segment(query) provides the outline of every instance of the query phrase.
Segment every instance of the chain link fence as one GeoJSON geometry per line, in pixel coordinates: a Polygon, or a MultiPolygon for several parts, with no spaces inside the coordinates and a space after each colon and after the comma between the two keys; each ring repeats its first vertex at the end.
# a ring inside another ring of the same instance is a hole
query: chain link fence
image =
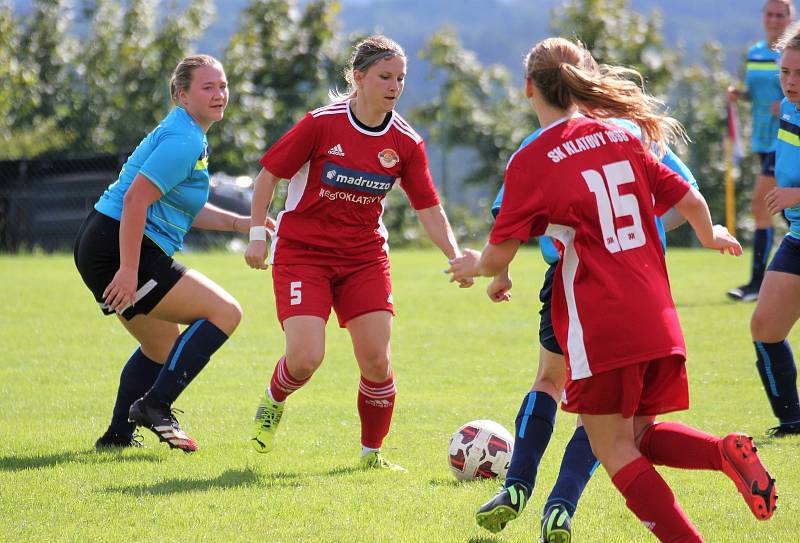
{"type": "MultiPolygon", "coordinates": [[[[97,154],[81,156],[58,156],[30,159],[0,161],[0,252],[11,253],[40,250],[45,252],[70,251],[80,225],[107,186],[118,178],[119,171],[127,158],[126,154],[97,154]]],[[[209,201],[217,206],[246,215],[250,212],[250,194],[249,181],[222,175],[212,176],[209,201]]],[[[207,248],[226,245],[234,239],[234,234],[192,229],[186,239],[186,246],[194,248],[207,248]]]]}

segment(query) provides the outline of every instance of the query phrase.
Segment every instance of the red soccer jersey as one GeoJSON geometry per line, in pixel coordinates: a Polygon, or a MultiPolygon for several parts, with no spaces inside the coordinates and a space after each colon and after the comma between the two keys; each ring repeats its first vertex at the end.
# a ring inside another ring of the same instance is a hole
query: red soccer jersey
{"type": "Polygon", "coordinates": [[[630,133],[614,125],[580,116],[560,121],[545,129],[538,138],[511,157],[507,168],[503,203],[489,241],[495,245],[511,238],[526,242],[530,237],[545,234],[557,241],[561,255],[556,274],[553,295],[552,318],[556,336],[567,357],[570,378],[575,380],[627,365],[672,355],[685,356],[685,345],[670,290],[664,257],[654,218],[671,209],[691,188],[679,175],[663,165],[630,133]]]}
{"type": "Polygon", "coordinates": [[[368,130],[355,119],[346,100],[311,111],[268,150],[260,161],[264,168],[276,176],[290,180],[285,208],[278,216],[276,234],[273,238],[270,263],[285,264],[317,264],[324,265],[386,258],[388,232],[381,221],[385,196],[398,181],[416,210],[438,205],[439,200],[430,174],[423,140],[398,113],[392,111],[385,127],[377,131],[368,130]]]}

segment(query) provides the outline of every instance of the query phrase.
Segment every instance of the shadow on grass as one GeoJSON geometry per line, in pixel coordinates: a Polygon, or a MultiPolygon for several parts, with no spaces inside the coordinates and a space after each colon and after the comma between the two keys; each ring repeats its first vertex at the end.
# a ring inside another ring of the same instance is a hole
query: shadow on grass
{"type": "Polygon", "coordinates": [[[329,476],[341,476],[365,471],[362,467],[355,466],[341,466],[332,469],[326,473],[329,476]]]}
{"type": "Polygon", "coordinates": [[[455,488],[466,487],[469,485],[473,484],[473,481],[467,481],[455,479],[451,477],[437,477],[430,480],[429,483],[430,486],[439,487],[453,487],[455,488]]]}
{"type": "Polygon", "coordinates": [[[281,486],[291,487],[302,485],[298,480],[301,476],[295,473],[279,472],[268,474],[260,474],[251,469],[227,470],[218,476],[211,478],[175,478],[153,484],[146,484],[106,487],[104,491],[110,493],[116,493],[134,495],[161,495],[244,487],[258,485],[265,488],[281,486]]]}
{"type": "Polygon", "coordinates": [[[148,453],[142,454],[125,454],[121,451],[117,452],[99,452],[92,450],[84,451],[70,451],[47,455],[32,455],[26,456],[16,455],[0,457],[0,472],[9,472],[36,469],[52,468],[60,464],[71,463],[89,464],[120,463],[159,462],[162,458],[155,454],[148,453]]]}
{"type": "Polygon", "coordinates": [[[500,539],[496,537],[492,536],[476,536],[466,540],[470,543],[496,543],[500,541],[500,539]]]}

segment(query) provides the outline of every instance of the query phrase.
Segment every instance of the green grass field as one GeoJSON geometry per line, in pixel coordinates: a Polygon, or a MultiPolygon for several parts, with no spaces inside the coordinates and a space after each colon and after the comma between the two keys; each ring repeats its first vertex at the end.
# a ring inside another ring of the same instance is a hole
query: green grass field
{"type": "MultiPolygon", "coordinates": [[[[186,412],[180,421],[202,448],[192,456],[169,450],[147,432],[144,449],[97,454],[92,445],[108,424],[120,369],[136,345],[114,318],[103,318],[67,256],[0,256],[0,509],[0,541],[149,541],[534,542],[542,505],[555,478],[564,445],[572,432],[574,417],[560,412],[553,440],[541,466],[537,489],[524,515],[495,537],[474,524],[474,510],[495,492],[497,482],[458,483],[449,472],[445,454],[450,434],[467,420],[490,418],[513,430],[514,415],[535,374],[537,295],[544,267],[533,249],[519,255],[512,269],[516,283],[512,303],[492,305],[484,295],[485,280],[467,292],[445,282],[443,257],[431,251],[399,251],[392,253],[396,311],[392,348],[399,392],[392,431],[384,447],[387,456],[410,470],[405,474],[360,472],[354,468],[359,450],[359,425],[355,407],[358,373],[347,334],[330,321],[326,362],[308,385],[289,400],[274,452],[261,456],[247,445],[251,416],[284,343],[275,316],[270,274],[247,269],[240,254],[186,254],[180,260],[206,273],[237,297],[246,314],[238,331],[175,405],[186,412]]],[[[692,410],[671,416],[717,434],[740,430],[759,436],[774,423],[756,372],[748,322],[754,306],[729,304],[722,293],[745,277],[750,258],[722,257],[710,251],[672,250],[668,255],[673,287],[689,349],[692,410]]],[[[799,541],[800,439],[759,440],[764,460],[778,480],[780,508],[770,522],[756,522],[731,482],[721,474],[659,469],[708,542],[799,541]]],[[[604,472],[600,469],[588,487],[573,523],[576,542],[655,541],[626,508],[604,472]]]]}

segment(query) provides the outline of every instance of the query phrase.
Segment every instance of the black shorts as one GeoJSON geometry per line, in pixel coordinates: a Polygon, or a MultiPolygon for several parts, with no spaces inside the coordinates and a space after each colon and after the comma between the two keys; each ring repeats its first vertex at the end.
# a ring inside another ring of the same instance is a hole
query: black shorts
{"type": "Polygon", "coordinates": [[[545,274],[544,282],[539,294],[539,298],[542,303],[542,306],[539,312],[540,316],[539,337],[541,346],[551,352],[562,355],[564,354],[557,341],[554,333],[551,315],[551,306],[553,282],[557,264],[551,264],[545,274]]]}
{"type": "Polygon", "coordinates": [[[796,275],[800,275],[800,240],[787,235],[783,239],[779,247],[775,253],[769,266],[767,271],[774,271],[788,273],[796,275]]]}
{"type": "MultiPolygon", "coordinates": [[[[103,293],[118,270],[120,261],[119,242],[120,222],[93,209],[81,226],[74,245],[74,257],[76,266],[84,282],[91,291],[104,314],[109,315],[114,313],[104,305],[103,293]]],[[[148,314],[180,279],[187,271],[186,267],[175,261],[147,237],[143,237],[140,254],[136,300],[135,304],[129,307],[121,314],[127,321],[139,314],[148,314]]]]}
{"type": "Polygon", "coordinates": [[[767,153],[758,153],[760,160],[760,174],[766,176],[775,177],[776,153],[774,152],[767,153]]]}

